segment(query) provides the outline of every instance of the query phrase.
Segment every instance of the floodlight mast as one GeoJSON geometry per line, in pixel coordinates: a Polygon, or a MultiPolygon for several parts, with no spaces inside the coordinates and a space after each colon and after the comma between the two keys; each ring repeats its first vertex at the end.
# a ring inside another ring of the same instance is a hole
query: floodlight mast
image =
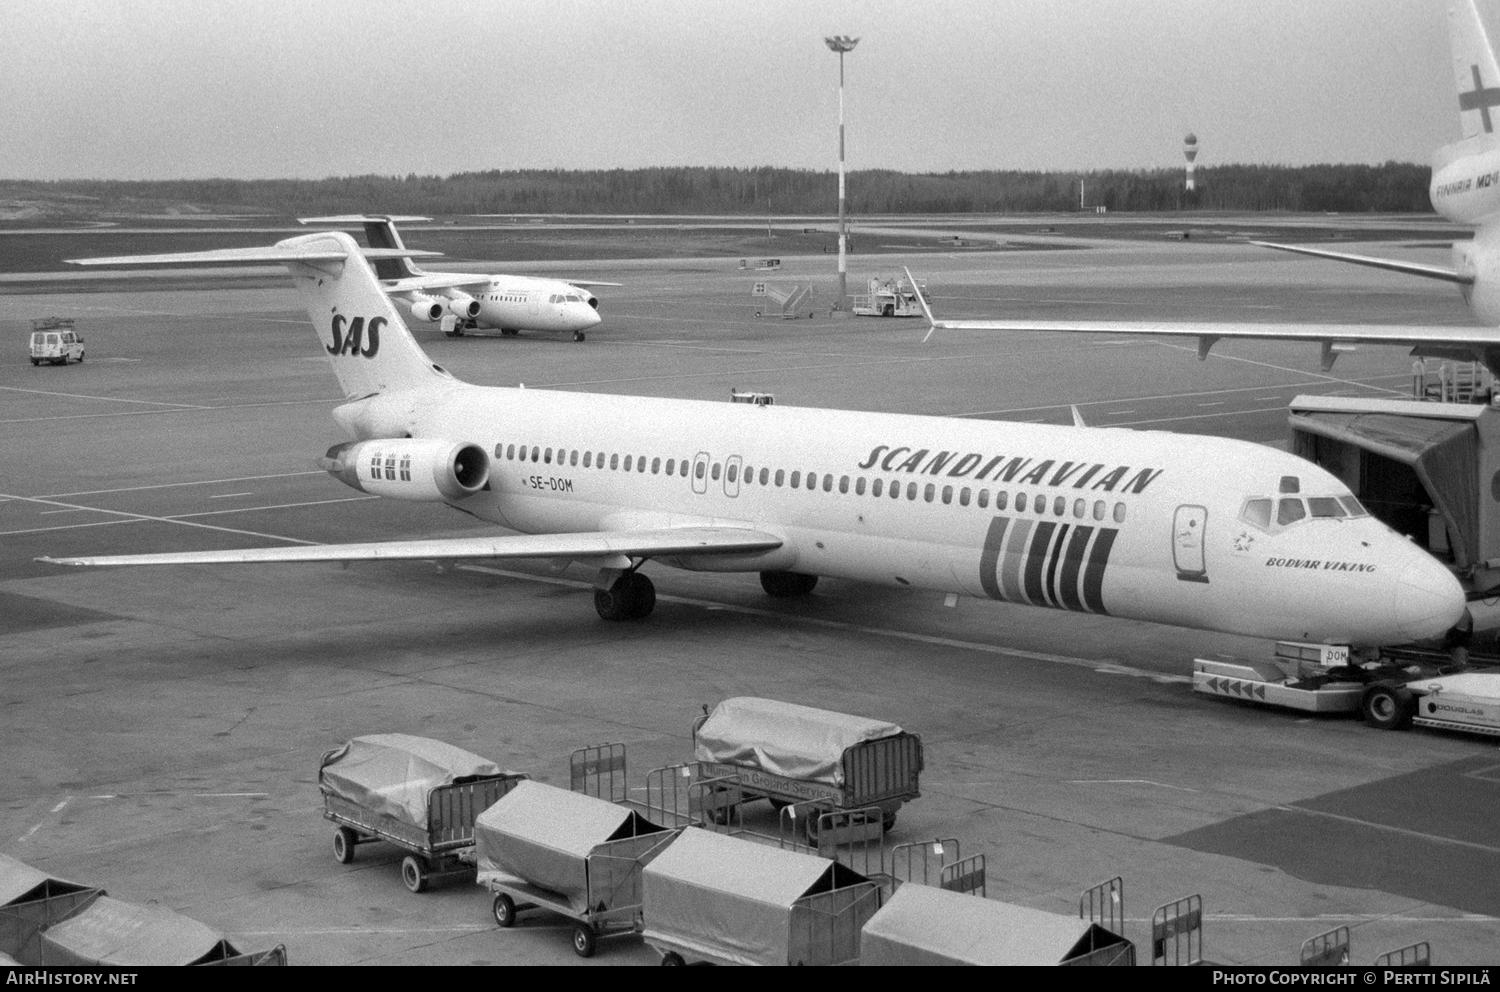
{"type": "Polygon", "coordinates": [[[845,126],[844,121],[844,55],[854,49],[859,39],[846,36],[825,37],[825,42],[829,49],[839,54],[839,222],[838,293],[837,310],[844,311],[847,297],[846,234],[845,126]]]}

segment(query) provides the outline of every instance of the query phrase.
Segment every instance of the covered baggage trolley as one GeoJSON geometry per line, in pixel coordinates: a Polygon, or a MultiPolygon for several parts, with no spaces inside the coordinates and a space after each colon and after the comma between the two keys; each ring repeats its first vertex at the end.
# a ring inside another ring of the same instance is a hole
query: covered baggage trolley
{"type": "Polygon", "coordinates": [[[1090,921],[912,883],[902,884],[863,928],[860,957],[861,965],[1134,965],[1134,946],[1128,940],[1090,921]]]}
{"type": "Polygon", "coordinates": [[[530,781],[521,783],[479,816],[475,828],[479,883],[495,893],[492,908],[497,925],[510,928],[521,910],[544,908],[574,920],[574,951],[584,958],[593,955],[598,937],[640,932],[642,925],[641,877],[643,868],[672,843],[678,832],[651,822],[634,810],[602,799],[530,781]]]}
{"type": "Polygon", "coordinates": [[[333,840],[334,857],[341,863],[353,861],[356,845],[378,840],[389,842],[408,852],[401,865],[403,883],[412,893],[424,891],[431,877],[467,873],[473,861],[474,825],[477,816],[528,776],[502,770],[491,761],[440,741],[401,734],[361,736],[323,755],[319,771],[319,786],[324,798],[324,816],[338,825],[333,840]]]}
{"type": "MultiPolygon", "coordinates": [[[[768,699],[737,697],[724,700],[693,725],[695,755],[705,777],[736,777],[745,796],[767,798],[777,810],[795,803],[811,803],[819,812],[880,808],[884,829],[890,830],[903,803],[919,797],[919,774],[924,764],[921,739],[892,723],[768,699]]],[[[814,830],[818,819],[815,814],[806,818],[814,830]]]]}
{"type": "Polygon", "coordinates": [[[691,961],[746,965],[829,965],[853,962],[859,957],[861,927],[878,910],[881,890],[876,883],[833,860],[776,848],[691,826],[642,872],[646,941],[663,955],[663,965],[681,965],[691,961]]]}

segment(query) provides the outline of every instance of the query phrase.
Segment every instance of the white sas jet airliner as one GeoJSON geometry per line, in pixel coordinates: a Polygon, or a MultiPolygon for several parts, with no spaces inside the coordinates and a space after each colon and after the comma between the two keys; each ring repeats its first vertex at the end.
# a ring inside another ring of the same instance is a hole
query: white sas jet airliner
{"type": "MultiPolygon", "coordinates": [[[[418,320],[440,324],[448,336],[462,336],[466,329],[498,329],[502,335],[514,335],[523,330],[571,333],[575,341],[585,341],[587,330],[601,323],[598,298],[588,291],[589,286],[620,286],[616,283],[574,281],[501,274],[493,275],[426,272],[399,254],[377,259],[374,267],[387,293],[418,320]]],[[[405,248],[395,222],[431,220],[420,216],[349,215],[298,219],[303,224],[363,224],[370,249],[400,252],[405,248]]]]}
{"type": "MultiPolygon", "coordinates": [[[[114,565],[421,559],[553,558],[597,568],[595,606],[605,620],[641,619],[652,611],[656,592],[639,568],[648,560],[689,570],[758,573],[771,596],[805,595],[825,576],[1277,639],[1370,646],[1441,637],[1465,616],[1464,592],[1446,567],[1366,512],[1337,477],[1293,455],[1241,441],[1168,433],[475,386],[459,381],[423,354],[353,238],[338,231],[291,238],[271,248],[202,252],[173,261],[284,263],[292,274],[347,400],[333,415],[353,439],[330,448],[322,464],[331,474],[360,491],[393,498],[447,504],[520,535],[53,559],[57,564],[114,565]]],[[[153,264],[159,256],[87,260],[90,264],[153,264]]]]}

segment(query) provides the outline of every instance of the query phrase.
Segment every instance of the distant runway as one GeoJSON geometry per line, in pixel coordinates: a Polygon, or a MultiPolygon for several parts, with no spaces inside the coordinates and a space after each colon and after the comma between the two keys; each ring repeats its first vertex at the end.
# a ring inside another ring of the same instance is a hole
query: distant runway
{"type": "MultiPolygon", "coordinates": [[[[703,705],[731,695],[764,695],[892,720],[925,738],[923,797],[902,811],[893,839],[961,838],[964,853],[987,854],[990,897],[1071,915],[1081,889],[1120,873],[1126,879],[1128,935],[1149,956],[1148,918],[1156,904],[1201,892],[1208,958],[1246,964],[1294,964],[1301,941],[1341,923],[1352,928],[1356,963],[1421,939],[1441,964],[1496,962],[1500,938],[1500,848],[1485,831],[1500,803],[1494,742],[1437,733],[1378,733],[1346,718],[1317,719],[1196,697],[1187,682],[1195,653],[1266,653],[1263,642],[1104,618],[868,587],[825,579],[808,601],[770,601],[754,577],[687,574],[648,564],[661,601],[646,623],[608,625],[594,614],[587,570],[414,563],[64,571],[33,557],[470,534],[482,525],[445,508],[370,499],[316,470],[314,459],[343,438],[327,414],[341,399],[293,290],[286,288],[0,295],[9,359],[0,365],[0,548],[0,852],[141,903],[154,900],[215,926],[245,948],[286,943],[293,963],[576,963],[565,929],[542,914],[500,931],[483,890],[456,881],[415,896],[401,888],[394,850],[371,844],[348,866],[334,862],[314,776],[321,753],[353,735],[395,731],[440,738],[552,783],[566,783],[569,750],[605,740],[625,742],[634,784],[651,768],[690,758],[689,724],[703,705]],[[89,355],[83,365],[32,368],[21,347],[29,318],[74,315],[89,355]]],[[[1185,431],[1284,444],[1288,399],[1299,393],[1404,396],[1412,361],[1401,348],[1362,348],[1320,372],[1316,345],[1221,343],[1204,363],[1179,342],[945,331],[923,346],[923,321],[829,318],[830,259],[789,254],[775,274],[738,269],[737,259],[588,261],[590,274],[627,285],[600,293],[605,321],[583,344],[544,336],[451,338],[416,329],[433,360],[470,382],[726,401],[731,388],[771,391],[782,404],[1068,423],[1075,404],[1090,425],[1185,431]],[[819,317],[756,318],[750,283],[762,278],[815,285],[819,317]]],[[[850,285],[914,265],[944,316],[1470,323],[1456,292],[1413,279],[1278,255],[1233,242],[1121,241],[1107,239],[1076,251],[933,253],[853,258],[850,285]]],[[[638,940],[602,944],[595,964],[655,963],[638,940]]],[[[752,826],[771,826],[769,810],[749,808],[752,826]]]]}

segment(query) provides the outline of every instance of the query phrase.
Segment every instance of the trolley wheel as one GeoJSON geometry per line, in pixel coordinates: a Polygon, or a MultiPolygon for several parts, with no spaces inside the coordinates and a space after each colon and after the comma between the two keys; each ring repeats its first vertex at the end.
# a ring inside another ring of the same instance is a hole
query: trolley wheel
{"type": "Polygon", "coordinates": [[[811,810],[805,821],[804,828],[806,836],[809,842],[816,845],[820,829],[819,822],[821,816],[824,811],[815,809],[811,810]]]}
{"type": "Polygon", "coordinates": [[[592,927],[585,924],[579,924],[574,928],[573,937],[573,947],[577,955],[584,958],[592,957],[596,949],[596,934],[592,927]]]}
{"type": "Polygon", "coordinates": [[[507,894],[501,893],[496,895],[492,905],[492,910],[495,921],[502,928],[509,928],[515,924],[517,912],[513,899],[507,894]]]}
{"type": "Polygon", "coordinates": [[[897,817],[897,812],[890,812],[882,816],[882,828],[884,832],[890,832],[894,827],[897,817]]]}
{"type": "Polygon", "coordinates": [[[586,340],[586,335],[582,330],[574,332],[573,339],[576,342],[582,342],[586,340]]]}
{"type": "Polygon", "coordinates": [[[40,366],[40,359],[31,359],[31,363],[34,366],[40,366]]]}
{"type": "Polygon", "coordinates": [[[333,849],[335,858],[338,863],[347,864],[354,860],[356,845],[358,841],[358,836],[355,831],[347,827],[341,826],[336,831],[333,837],[333,849]]]}
{"type": "Polygon", "coordinates": [[[1404,690],[1386,683],[1376,683],[1368,688],[1362,697],[1360,712],[1366,724],[1376,729],[1389,730],[1398,729],[1408,725],[1412,716],[1412,701],[1410,695],[1404,690]]]}
{"type": "Polygon", "coordinates": [[[663,954],[661,962],[661,966],[685,966],[686,962],[682,956],[676,952],[668,951],[663,954]]]}
{"type": "Polygon", "coordinates": [[[419,893],[426,890],[429,880],[425,864],[417,855],[408,855],[403,860],[401,866],[402,881],[411,893],[419,893]]]}

